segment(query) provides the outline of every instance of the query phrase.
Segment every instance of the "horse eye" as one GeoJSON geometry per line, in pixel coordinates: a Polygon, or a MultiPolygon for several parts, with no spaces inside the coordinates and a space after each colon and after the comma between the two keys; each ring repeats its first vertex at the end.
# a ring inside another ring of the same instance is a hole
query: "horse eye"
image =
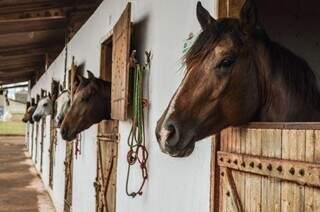
{"type": "Polygon", "coordinates": [[[91,95],[89,95],[84,97],[83,96],[82,100],[87,102],[88,101],[90,100],[91,95]]]}
{"type": "Polygon", "coordinates": [[[220,62],[219,67],[219,68],[223,68],[224,69],[229,68],[234,64],[235,60],[234,59],[226,58],[228,59],[224,59],[220,62]]]}
{"type": "Polygon", "coordinates": [[[46,103],[44,103],[43,106],[46,107],[49,105],[46,103]]]}

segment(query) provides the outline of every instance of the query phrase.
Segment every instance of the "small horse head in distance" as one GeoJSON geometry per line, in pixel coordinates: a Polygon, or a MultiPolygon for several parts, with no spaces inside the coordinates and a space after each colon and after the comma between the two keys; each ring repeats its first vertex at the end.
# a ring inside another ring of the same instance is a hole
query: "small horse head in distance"
{"type": "Polygon", "coordinates": [[[71,100],[70,94],[69,90],[65,89],[60,85],[60,93],[57,98],[56,101],[56,107],[57,109],[55,119],[58,129],[60,127],[65,116],[65,115],[69,109],[71,100]]]}
{"type": "Polygon", "coordinates": [[[42,98],[38,103],[36,108],[32,116],[32,118],[35,122],[39,122],[41,118],[45,117],[46,116],[51,115],[53,111],[53,102],[50,92],[47,97],[42,98]]]}
{"type": "Polygon", "coordinates": [[[88,70],[88,78],[84,78],[84,77],[78,74],[76,75],[77,85],[70,108],[66,114],[63,120],[61,127],[61,135],[64,140],[70,141],[76,138],[77,134],[102,120],[106,119],[110,119],[111,103],[110,101],[111,97],[111,83],[97,78],[88,70]]]}
{"type": "Polygon", "coordinates": [[[193,45],[185,56],[186,73],[180,85],[171,100],[168,106],[157,123],[156,136],[162,151],[175,157],[186,157],[193,152],[196,141],[216,133],[229,126],[237,126],[253,121],[320,121],[320,98],[315,75],[306,62],[286,48],[275,42],[271,41],[258,21],[257,9],[254,0],[247,0],[240,12],[240,19],[234,18],[224,18],[216,20],[198,2],[197,9],[197,17],[202,29],[202,31],[193,45]]]}
{"type": "Polygon", "coordinates": [[[28,122],[32,124],[34,123],[33,118],[32,120],[32,116],[36,108],[36,106],[32,106],[32,105],[28,107],[22,119],[22,121],[26,123],[28,122]]]}

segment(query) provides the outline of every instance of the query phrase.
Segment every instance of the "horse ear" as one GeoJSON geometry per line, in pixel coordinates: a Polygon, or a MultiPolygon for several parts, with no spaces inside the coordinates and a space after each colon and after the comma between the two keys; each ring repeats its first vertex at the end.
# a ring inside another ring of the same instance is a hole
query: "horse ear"
{"type": "Polygon", "coordinates": [[[85,79],[82,75],[78,74],[76,74],[75,77],[75,83],[78,83],[79,84],[84,82],[85,80],[85,79]]]}
{"type": "Polygon", "coordinates": [[[256,5],[254,0],[246,0],[246,1],[242,8],[240,12],[240,23],[242,28],[245,33],[249,33],[254,31],[258,22],[257,6],[256,5]]]}
{"type": "Polygon", "coordinates": [[[88,78],[90,80],[94,79],[95,77],[93,73],[91,71],[87,70],[88,78]]]}
{"type": "Polygon", "coordinates": [[[198,1],[197,6],[196,12],[197,14],[197,18],[201,26],[201,27],[203,30],[207,28],[211,23],[216,23],[216,21],[210,14],[202,5],[200,1],[198,1]]]}
{"type": "Polygon", "coordinates": [[[52,97],[50,92],[48,92],[48,96],[50,100],[52,97]]]}

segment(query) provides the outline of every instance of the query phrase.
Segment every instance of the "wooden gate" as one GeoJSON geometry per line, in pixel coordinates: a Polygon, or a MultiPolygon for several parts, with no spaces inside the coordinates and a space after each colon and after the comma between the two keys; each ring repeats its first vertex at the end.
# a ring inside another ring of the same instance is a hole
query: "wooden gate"
{"type": "Polygon", "coordinates": [[[41,119],[40,134],[40,171],[42,174],[43,166],[43,161],[44,145],[44,140],[46,136],[45,132],[46,124],[46,117],[44,117],[41,119]]]}
{"type": "Polygon", "coordinates": [[[96,212],[115,212],[116,206],[116,178],[117,162],[118,140],[118,122],[113,120],[106,120],[99,123],[98,133],[97,162],[97,174],[96,181],[94,185],[96,190],[96,212]]]}
{"type": "MultiPolygon", "coordinates": [[[[65,185],[64,202],[65,200],[64,207],[64,212],[68,212],[72,211],[72,188],[73,168],[73,157],[74,149],[73,145],[74,141],[70,142],[65,141],[66,143],[66,147],[65,168],[65,185]]],[[[71,89],[71,104],[73,99],[72,93],[73,95],[74,91],[73,93],[74,86],[73,85],[77,68],[76,67],[74,63],[74,56],[72,59],[71,71],[70,69],[69,74],[68,80],[69,78],[68,87],[70,91],[71,89]]]]}
{"type": "Polygon", "coordinates": [[[320,124],[308,123],[253,123],[246,127],[238,128],[229,128],[223,131],[220,138],[221,146],[221,150],[217,152],[217,163],[220,169],[215,175],[217,180],[218,172],[220,177],[220,187],[212,192],[219,192],[220,199],[215,211],[249,211],[256,212],[263,211],[267,212],[288,211],[292,212],[297,211],[320,211],[320,124]]]}
{"type": "MultiPolygon", "coordinates": [[[[97,145],[97,171],[96,180],[94,184],[96,192],[96,212],[116,212],[116,176],[117,164],[118,142],[118,121],[114,120],[105,120],[100,122],[98,126],[97,145]]],[[[112,80],[114,80],[113,73],[113,58],[115,57],[113,47],[114,49],[114,37],[110,34],[108,39],[102,43],[101,48],[100,74],[100,78],[107,81],[112,83],[112,80]]],[[[108,91],[106,92],[112,92],[114,89],[108,91]]]]}
{"type": "MultiPolygon", "coordinates": [[[[31,147],[31,159],[33,158],[34,152],[33,153],[34,149],[34,127],[35,129],[34,124],[33,122],[31,125],[31,138],[30,136],[31,142],[30,140],[31,144],[30,143],[31,147]]],[[[31,100],[31,105],[34,106],[35,106],[35,100],[33,97],[31,100]]]]}
{"type": "Polygon", "coordinates": [[[57,130],[55,124],[55,120],[54,120],[56,113],[55,101],[58,96],[59,90],[59,82],[54,80],[52,80],[51,87],[51,91],[54,104],[53,105],[52,111],[53,111],[51,116],[50,119],[50,137],[49,154],[49,185],[52,189],[53,187],[53,176],[55,160],[55,156],[57,141],[57,130]]]}
{"type": "MultiPolygon", "coordinates": [[[[39,135],[39,122],[35,122],[35,162],[37,165],[38,161],[38,151],[39,135]]],[[[40,95],[37,95],[36,98],[37,106],[40,100],[40,95]]]]}

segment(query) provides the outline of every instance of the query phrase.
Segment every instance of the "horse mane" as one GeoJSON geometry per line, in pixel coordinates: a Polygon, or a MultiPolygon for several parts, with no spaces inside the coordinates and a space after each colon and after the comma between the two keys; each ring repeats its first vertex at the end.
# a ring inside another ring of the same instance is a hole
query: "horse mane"
{"type": "MultiPolygon", "coordinates": [[[[270,67],[271,79],[281,79],[290,93],[289,94],[315,106],[320,108],[320,94],[317,82],[317,77],[313,71],[304,59],[297,55],[287,48],[276,42],[270,40],[266,32],[262,26],[258,25],[252,35],[254,40],[258,40],[263,42],[270,57],[270,67]]],[[[236,46],[240,46],[244,44],[245,36],[241,31],[239,19],[233,18],[223,18],[217,20],[217,22],[212,24],[206,29],[201,32],[191,47],[184,56],[184,61],[192,66],[197,64],[198,62],[202,62],[206,57],[215,47],[215,45],[223,35],[228,33],[236,46]]]]}
{"type": "Polygon", "coordinates": [[[269,54],[270,58],[270,66],[271,80],[275,79],[279,79],[283,81],[284,85],[288,87],[289,95],[292,95],[305,102],[313,105],[320,108],[320,96],[317,78],[315,74],[308,64],[304,59],[297,55],[287,48],[276,42],[270,40],[266,40],[265,45],[266,49],[269,54]]]}

